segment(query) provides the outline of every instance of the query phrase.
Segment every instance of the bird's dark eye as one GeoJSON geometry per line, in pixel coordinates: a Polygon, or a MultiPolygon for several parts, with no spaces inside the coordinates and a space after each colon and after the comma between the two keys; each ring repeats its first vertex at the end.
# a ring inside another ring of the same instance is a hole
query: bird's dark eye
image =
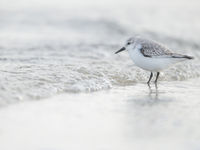
{"type": "Polygon", "coordinates": [[[127,45],[130,45],[132,43],[128,42],[127,45]]]}

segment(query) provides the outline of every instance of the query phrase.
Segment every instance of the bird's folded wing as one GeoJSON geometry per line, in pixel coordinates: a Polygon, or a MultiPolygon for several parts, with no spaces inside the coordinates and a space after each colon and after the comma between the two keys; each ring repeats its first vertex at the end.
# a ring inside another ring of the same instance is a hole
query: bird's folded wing
{"type": "Polygon", "coordinates": [[[145,42],[147,43],[143,43],[141,44],[141,48],[140,50],[142,54],[146,57],[172,57],[173,53],[168,49],[162,45],[158,44],[160,43],[153,42],[149,43],[151,42],[145,42]]]}

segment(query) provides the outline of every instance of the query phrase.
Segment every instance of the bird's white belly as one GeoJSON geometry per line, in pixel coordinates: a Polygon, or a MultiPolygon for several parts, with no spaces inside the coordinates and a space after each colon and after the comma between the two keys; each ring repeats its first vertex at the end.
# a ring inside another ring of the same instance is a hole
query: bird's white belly
{"type": "Polygon", "coordinates": [[[143,55],[140,51],[139,49],[134,49],[136,50],[129,51],[129,54],[134,63],[139,67],[145,70],[151,71],[154,72],[158,72],[168,68],[171,65],[180,61],[181,60],[179,60],[172,58],[160,58],[144,57],[143,55]]]}

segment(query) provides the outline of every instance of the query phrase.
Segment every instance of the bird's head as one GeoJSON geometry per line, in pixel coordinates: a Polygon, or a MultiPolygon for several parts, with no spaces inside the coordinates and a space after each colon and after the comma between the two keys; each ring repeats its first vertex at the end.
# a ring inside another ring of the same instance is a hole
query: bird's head
{"type": "Polygon", "coordinates": [[[133,48],[137,45],[136,44],[138,37],[132,37],[128,39],[123,47],[114,53],[116,54],[125,50],[135,49],[133,48]]]}

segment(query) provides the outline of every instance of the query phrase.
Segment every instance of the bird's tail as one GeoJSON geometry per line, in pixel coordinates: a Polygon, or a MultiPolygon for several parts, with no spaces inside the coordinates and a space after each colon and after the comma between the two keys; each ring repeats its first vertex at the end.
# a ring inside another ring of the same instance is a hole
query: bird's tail
{"type": "Polygon", "coordinates": [[[194,57],[185,55],[184,54],[183,58],[190,59],[194,59],[194,57]]]}
{"type": "Polygon", "coordinates": [[[172,55],[173,58],[183,58],[190,59],[194,59],[194,57],[186,55],[176,54],[172,55]]]}

